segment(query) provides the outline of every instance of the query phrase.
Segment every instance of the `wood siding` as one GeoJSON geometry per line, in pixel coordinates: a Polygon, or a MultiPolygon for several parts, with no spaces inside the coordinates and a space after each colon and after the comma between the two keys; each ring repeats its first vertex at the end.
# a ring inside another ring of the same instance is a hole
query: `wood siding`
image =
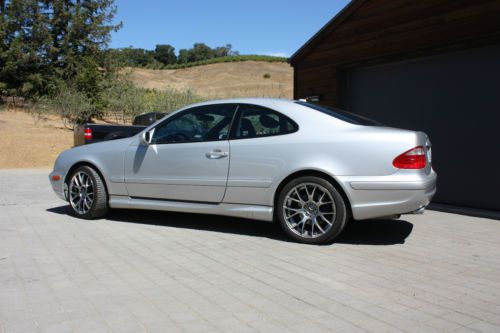
{"type": "Polygon", "coordinates": [[[347,10],[340,24],[335,25],[335,20],[322,31],[291,59],[291,63],[294,68],[294,98],[319,95],[323,103],[334,106],[338,105],[338,79],[342,74],[343,69],[374,64],[387,63],[406,59],[471,48],[484,45],[500,43],[500,0],[354,0],[351,11],[347,10]]]}

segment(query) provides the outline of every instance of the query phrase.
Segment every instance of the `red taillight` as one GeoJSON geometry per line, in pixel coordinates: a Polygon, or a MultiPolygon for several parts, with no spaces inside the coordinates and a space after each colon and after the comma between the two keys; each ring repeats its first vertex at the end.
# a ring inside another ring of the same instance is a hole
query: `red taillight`
{"type": "Polygon", "coordinates": [[[420,146],[411,149],[396,157],[393,162],[393,166],[400,169],[420,169],[425,168],[426,164],[426,160],[425,151],[424,147],[420,146]]]}
{"type": "Polygon", "coordinates": [[[85,128],[84,134],[84,138],[88,140],[91,140],[92,138],[92,130],[89,128],[85,128]]]}

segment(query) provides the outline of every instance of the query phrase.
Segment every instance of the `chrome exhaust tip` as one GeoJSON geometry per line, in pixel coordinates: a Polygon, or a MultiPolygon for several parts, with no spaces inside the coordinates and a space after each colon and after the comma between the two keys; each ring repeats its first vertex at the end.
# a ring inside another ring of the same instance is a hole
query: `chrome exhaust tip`
{"type": "Polygon", "coordinates": [[[420,215],[424,213],[426,206],[422,206],[416,210],[411,213],[413,214],[420,215]]]}

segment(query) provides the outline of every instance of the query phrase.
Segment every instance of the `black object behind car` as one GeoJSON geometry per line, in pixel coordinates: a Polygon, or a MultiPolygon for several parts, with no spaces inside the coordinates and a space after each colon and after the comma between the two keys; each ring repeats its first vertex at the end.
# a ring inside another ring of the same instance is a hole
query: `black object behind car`
{"type": "Polygon", "coordinates": [[[141,114],[135,117],[133,121],[133,125],[149,126],[166,115],[165,113],[160,113],[150,112],[152,113],[147,113],[141,114]]]}
{"type": "Polygon", "coordinates": [[[99,124],[85,123],[74,128],[74,146],[76,146],[98,142],[129,137],[138,133],[164,116],[166,115],[162,113],[145,113],[135,117],[133,121],[133,125],[113,125],[99,124]]]}

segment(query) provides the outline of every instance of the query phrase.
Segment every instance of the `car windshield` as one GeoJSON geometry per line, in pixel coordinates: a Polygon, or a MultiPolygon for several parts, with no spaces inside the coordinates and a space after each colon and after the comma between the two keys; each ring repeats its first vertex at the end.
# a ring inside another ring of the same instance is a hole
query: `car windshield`
{"type": "Polygon", "coordinates": [[[368,126],[385,126],[383,124],[371,119],[355,114],[336,108],[331,107],[315,103],[303,101],[296,101],[295,103],[302,105],[321,112],[341,120],[348,122],[352,124],[368,126]]]}

